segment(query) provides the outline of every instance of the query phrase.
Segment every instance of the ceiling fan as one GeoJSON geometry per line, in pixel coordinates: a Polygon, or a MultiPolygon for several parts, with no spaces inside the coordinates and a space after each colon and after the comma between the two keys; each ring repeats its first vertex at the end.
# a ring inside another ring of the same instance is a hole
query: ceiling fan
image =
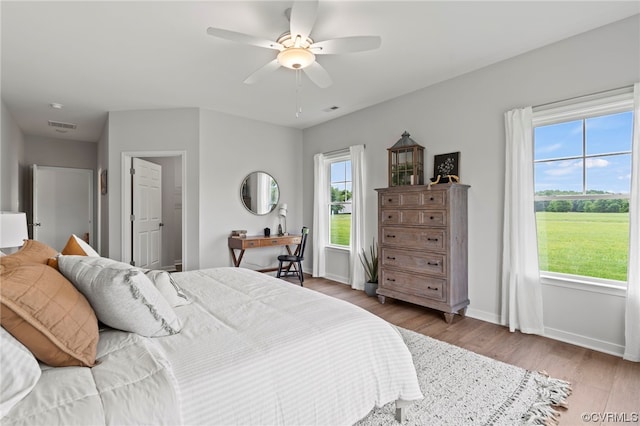
{"type": "Polygon", "coordinates": [[[378,49],[382,39],[378,36],[354,36],[315,42],[310,36],[317,14],[318,0],[297,0],[285,13],[289,19],[290,29],[274,41],[224,29],[211,27],[207,28],[207,33],[212,36],[241,43],[262,47],[279,51],[276,58],[256,71],[247,78],[244,83],[253,84],[269,73],[283,67],[295,70],[301,70],[317,85],[322,88],[329,87],[332,83],[332,79],[326,70],[316,60],[316,55],[351,53],[378,49]]]}

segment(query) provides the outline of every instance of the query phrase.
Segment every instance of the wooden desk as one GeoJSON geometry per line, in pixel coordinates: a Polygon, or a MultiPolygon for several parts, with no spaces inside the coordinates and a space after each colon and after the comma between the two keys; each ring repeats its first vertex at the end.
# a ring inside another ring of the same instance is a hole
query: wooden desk
{"type": "MultiPolygon", "coordinates": [[[[243,238],[234,236],[228,238],[228,245],[232,256],[233,262],[235,267],[239,267],[246,249],[280,246],[285,246],[287,251],[290,255],[298,252],[302,237],[301,235],[286,235],[284,236],[272,236],[268,237],[260,236],[248,236],[243,238]],[[291,245],[297,245],[295,252],[291,252],[291,245]],[[236,256],[236,250],[240,250],[239,256],[236,256]]],[[[265,272],[276,271],[278,267],[259,269],[258,272],[265,272]]]]}

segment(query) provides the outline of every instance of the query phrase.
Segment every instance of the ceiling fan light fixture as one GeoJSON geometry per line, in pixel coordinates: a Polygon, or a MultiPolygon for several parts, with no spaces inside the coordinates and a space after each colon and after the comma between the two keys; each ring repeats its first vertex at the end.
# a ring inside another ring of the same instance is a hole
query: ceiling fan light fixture
{"type": "Polygon", "coordinates": [[[315,60],[315,56],[312,52],[305,48],[297,48],[293,47],[291,48],[287,48],[283,50],[279,53],[277,57],[278,63],[283,66],[287,68],[294,69],[302,69],[312,64],[315,60]]]}

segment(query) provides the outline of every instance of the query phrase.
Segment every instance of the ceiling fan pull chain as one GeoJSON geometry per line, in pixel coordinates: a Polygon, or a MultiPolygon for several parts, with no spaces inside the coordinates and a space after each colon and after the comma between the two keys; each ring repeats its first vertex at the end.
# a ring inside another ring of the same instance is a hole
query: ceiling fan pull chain
{"type": "Polygon", "coordinates": [[[295,69],[296,87],[296,118],[299,118],[302,113],[301,98],[301,79],[302,81],[301,72],[303,72],[299,69],[295,69]]]}

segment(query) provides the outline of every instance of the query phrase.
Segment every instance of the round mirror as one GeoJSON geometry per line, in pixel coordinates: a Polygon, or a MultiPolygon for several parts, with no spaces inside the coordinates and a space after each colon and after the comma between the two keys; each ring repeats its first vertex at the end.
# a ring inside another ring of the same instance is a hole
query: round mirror
{"type": "Polygon", "coordinates": [[[241,187],[241,197],[244,207],[251,212],[257,215],[264,215],[269,213],[275,209],[278,204],[279,198],[279,187],[277,182],[272,176],[265,172],[258,171],[251,173],[244,178],[241,187]]]}

